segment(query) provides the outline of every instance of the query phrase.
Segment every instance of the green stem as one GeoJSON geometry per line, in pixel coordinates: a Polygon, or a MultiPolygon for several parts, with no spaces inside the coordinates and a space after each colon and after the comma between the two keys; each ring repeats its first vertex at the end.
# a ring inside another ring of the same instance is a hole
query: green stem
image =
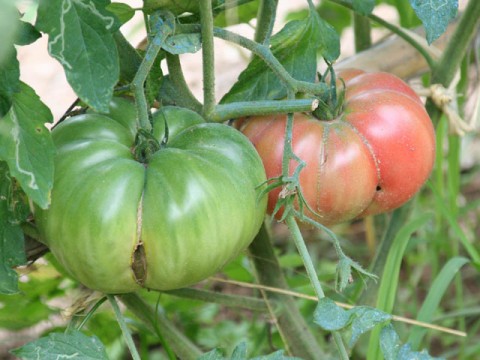
{"type": "Polygon", "coordinates": [[[241,296],[221,293],[217,292],[191,288],[185,288],[176,290],[166,291],[164,293],[174,296],[211,303],[215,303],[228,306],[263,312],[267,311],[268,309],[263,300],[248,296],[241,296]]]}
{"type": "Polygon", "coordinates": [[[446,87],[449,86],[460,66],[462,60],[465,55],[469,45],[476,33],[476,29],[480,27],[480,1],[476,0],[470,0],[450,40],[437,65],[434,69],[432,75],[431,84],[439,83],[446,87]]]}
{"type": "Polygon", "coordinates": [[[135,346],[133,339],[129,330],[127,326],[124,318],[113,295],[106,295],[114,311],[116,317],[121,329],[126,342],[127,346],[128,347],[133,360],[141,360],[140,356],[135,346]]]}
{"type": "Polygon", "coordinates": [[[202,105],[191,92],[185,79],[181,66],[180,60],[178,55],[174,55],[167,52],[166,54],[166,58],[169,75],[170,80],[174,87],[178,95],[180,105],[187,107],[192,110],[200,114],[201,114],[203,106],[202,105]]]}
{"type": "MultiPolygon", "coordinates": [[[[412,37],[404,31],[399,27],[392,24],[373,14],[369,14],[367,17],[398,35],[416,49],[424,58],[431,69],[435,68],[435,62],[426,49],[412,37]]],[[[353,10],[353,6],[350,3],[343,0],[329,0],[332,2],[353,10]]]]}
{"type": "Polygon", "coordinates": [[[293,215],[289,215],[286,219],[286,223],[292,235],[295,244],[303,261],[305,267],[308,275],[312,283],[312,285],[317,296],[320,299],[326,297],[317,276],[316,271],[308,251],[297,223],[293,215]]]}
{"type": "Polygon", "coordinates": [[[145,130],[149,131],[151,128],[149,117],[149,108],[144,89],[145,82],[158,54],[167,35],[160,30],[154,37],[151,42],[149,42],[145,56],[139,67],[137,72],[131,84],[134,94],[137,111],[140,127],[145,130]]]}
{"type": "Polygon", "coordinates": [[[201,23],[202,51],[203,83],[204,104],[203,109],[203,117],[208,120],[213,112],[216,103],[215,96],[214,47],[213,25],[212,0],[199,0],[201,23]]]}
{"type": "MultiPolygon", "coordinates": [[[[307,323],[298,308],[294,298],[290,296],[271,292],[263,292],[265,300],[270,306],[273,302],[275,310],[272,314],[275,318],[277,327],[285,343],[285,346],[291,354],[306,360],[313,360],[327,358],[317,341],[311,332],[307,323]]],[[[255,238],[249,247],[250,257],[254,265],[257,279],[260,284],[281,289],[288,289],[288,285],[281,268],[265,224],[264,224],[255,238]]]]}
{"type": "MultiPolygon", "coordinates": [[[[326,85],[322,83],[313,83],[294,79],[272,53],[269,47],[261,44],[242,36],[221,28],[214,27],[213,32],[214,36],[242,47],[252,52],[264,61],[281,81],[290,89],[295,93],[302,92],[318,95],[325,93],[328,89],[326,85]]],[[[200,27],[197,25],[179,25],[178,28],[180,32],[187,33],[196,33],[200,31],[200,27]]]]}
{"type": "Polygon", "coordinates": [[[107,299],[107,297],[102,297],[101,299],[97,301],[97,302],[87,314],[83,319],[79,326],[78,324],[77,330],[81,330],[83,327],[93,315],[96,311],[107,299]]]}
{"type": "MultiPolygon", "coordinates": [[[[286,219],[286,223],[291,233],[296,246],[299,253],[302,258],[304,265],[308,275],[318,299],[324,298],[325,295],[319,280],[314,266],[297,223],[293,215],[288,215],[286,219]]],[[[341,359],[349,359],[348,353],[340,333],[336,332],[332,332],[333,337],[339,351],[341,359]]]]}
{"type": "Polygon", "coordinates": [[[120,300],[124,303],[131,312],[141,320],[155,333],[159,334],[159,326],[163,329],[162,333],[165,339],[165,340],[179,358],[183,360],[196,360],[203,352],[199,349],[180,331],[164,316],[159,312],[157,312],[136,293],[130,293],[119,295],[120,300]]]}
{"type": "Polygon", "coordinates": [[[255,42],[260,43],[267,45],[272,34],[273,28],[275,21],[278,0],[261,0],[260,3],[257,14],[257,24],[254,39],[255,42]]]}
{"type": "Polygon", "coordinates": [[[355,12],[353,18],[353,23],[355,38],[355,50],[357,53],[367,49],[371,46],[371,27],[370,22],[368,18],[355,12]]]}
{"type": "Polygon", "coordinates": [[[316,108],[318,101],[314,99],[300,99],[296,100],[271,100],[259,101],[237,102],[226,104],[220,104],[216,106],[214,111],[210,118],[211,121],[216,122],[220,122],[231,119],[234,119],[247,116],[257,116],[281,114],[299,112],[311,112],[316,108]]]}

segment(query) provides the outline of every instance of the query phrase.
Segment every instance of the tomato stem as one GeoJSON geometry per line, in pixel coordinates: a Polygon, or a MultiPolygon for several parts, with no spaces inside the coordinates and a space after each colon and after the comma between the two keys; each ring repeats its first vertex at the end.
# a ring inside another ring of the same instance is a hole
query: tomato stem
{"type": "MultiPolygon", "coordinates": [[[[321,83],[313,83],[295,79],[290,74],[276,58],[271,51],[269,47],[222,28],[214,27],[213,32],[214,36],[242,47],[250,51],[264,61],[287,88],[291,89],[295,93],[302,92],[316,95],[320,95],[328,90],[326,85],[321,83]]],[[[179,33],[198,33],[202,28],[197,24],[178,25],[179,33]]]]}
{"type": "Polygon", "coordinates": [[[136,348],[131,334],[127,326],[124,318],[121,312],[114,296],[112,295],[106,295],[111,305],[123,334],[125,340],[128,348],[132,356],[133,360],[142,360],[136,348]]]}
{"type": "Polygon", "coordinates": [[[260,2],[257,14],[257,24],[254,38],[255,42],[264,44],[268,46],[270,38],[272,34],[273,28],[275,22],[277,5],[278,5],[278,0],[264,0],[260,2]]]}
{"type": "Polygon", "coordinates": [[[213,25],[212,0],[200,0],[199,3],[200,9],[202,46],[202,57],[203,79],[203,93],[204,97],[203,102],[204,102],[202,114],[205,119],[209,120],[210,116],[213,112],[216,104],[215,95],[215,84],[214,61],[214,46],[213,25]]]}
{"type": "MultiPolygon", "coordinates": [[[[291,233],[296,246],[299,253],[302,258],[303,262],[309,278],[316,294],[319,300],[325,297],[325,295],[320,282],[311,258],[300,230],[293,214],[291,214],[286,217],[286,223],[291,233]]],[[[340,333],[336,332],[332,332],[335,341],[341,357],[341,359],[349,359],[348,353],[340,333]]]]}
{"type": "Polygon", "coordinates": [[[149,73],[162,46],[165,40],[173,31],[172,19],[166,17],[165,21],[162,17],[166,14],[158,12],[151,15],[150,19],[153,38],[148,43],[145,55],[131,84],[135,99],[140,128],[149,131],[152,129],[150,118],[149,106],[145,95],[144,86],[149,73]]]}
{"type": "Polygon", "coordinates": [[[121,301],[129,310],[149,327],[158,336],[165,348],[172,348],[175,353],[180,359],[193,360],[202,355],[202,352],[159,311],[155,311],[150,305],[146,303],[144,299],[135,293],[121,294],[119,297],[121,301]],[[160,327],[162,328],[163,332],[160,332],[160,327]]]}
{"type": "Polygon", "coordinates": [[[271,100],[259,101],[237,102],[217,105],[213,113],[210,117],[210,121],[217,122],[222,122],[226,120],[249,116],[258,116],[278,114],[283,114],[291,112],[311,112],[318,106],[318,100],[314,99],[297,99],[293,100],[271,100]]]}

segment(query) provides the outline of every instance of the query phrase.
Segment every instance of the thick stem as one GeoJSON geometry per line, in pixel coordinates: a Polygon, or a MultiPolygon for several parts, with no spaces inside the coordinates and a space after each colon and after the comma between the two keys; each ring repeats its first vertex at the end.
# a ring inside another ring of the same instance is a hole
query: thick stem
{"type": "Polygon", "coordinates": [[[371,27],[369,19],[366,17],[357,13],[354,13],[353,20],[355,39],[355,51],[358,52],[368,49],[371,45],[371,27]]]}
{"type": "Polygon", "coordinates": [[[319,299],[326,297],[318,278],[316,271],[301,233],[297,223],[293,215],[289,215],[286,219],[286,223],[292,235],[295,244],[299,253],[302,258],[304,265],[313,287],[316,294],[319,299]]]}
{"type": "Polygon", "coordinates": [[[124,318],[113,295],[106,295],[114,311],[116,317],[121,329],[126,342],[127,346],[128,347],[133,360],[141,360],[140,356],[135,346],[133,339],[129,330],[127,326],[124,318]]]}
{"type": "Polygon", "coordinates": [[[216,106],[213,114],[211,115],[210,120],[214,122],[220,122],[231,119],[248,116],[258,116],[280,114],[299,112],[312,112],[318,105],[318,101],[314,99],[299,99],[297,100],[271,100],[259,101],[237,102],[226,104],[221,104],[216,106]]]}
{"type": "Polygon", "coordinates": [[[196,346],[165,317],[161,313],[157,312],[137,294],[133,293],[119,295],[120,300],[126,305],[128,309],[147,325],[155,334],[160,326],[162,333],[166,341],[180,359],[185,360],[195,360],[203,353],[196,346]]]}
{"type": "MultiPolygon", "coordinates": [[[[324,353],[311,332],[293,297],[276,293],[263,291],[265,300],[269,303],[275,303],[274,308],[278,310],[271,314],[275,316],[276,324],[291,354],[306,360],[322,359],[326,357],[324,353]]],[[[283,289],[288,289],[287,282],[280,266],[265,225],[263,225],[249,248],[252,260],[254,264],[258,281],[263,285],[283,289]]]]}
{"type": "Polygon", "coordinates": [[[257,14],[257,24],[254,39],[257,43],[268,44],[272,33],[276,15],[276,11],[278,3],[278,0],[261,0],[260,3],[257,14]]]}
{"type": "MultiPolygon", "coordinates": [[[[297,223],[293,215],[289,215],[286,219],[286,223],[291,233],[296,246],[299,253],[302,258],[304,265],[308,275],[318,299],[324,298],[325,295],[319,280],[314,266],[297,223]]],[[[348,360],[349,358],[347,350],[344,344],[340,333],[336,332],[332,332],[333,337],[339,351],[340,358],[348,360]]]]}
{"type": "Polygon", "coordinates": [[[202,105],[191,92],[185,79],[181,66],[180,60],[178,55],[174,55],[166,52],[166,59],[169,73],[169,77],[171,82],[175,88],[182,102],[182,106],[184,105],[197,113],[201,114],[203,106],[202,105]]]}
{"type": "Polygon", "coordinates": [[[431,84],[439,83],[446,87],[449,86],[460,66],[462,60],[465,55],[469,45],[476,33],[476,29],[480,28],[480,1],[476,0],[470,0],[448,45],[433,71],[432,75],[431,84]]]}
{"type": "Polygon", "coordinates": [[[203,89],[204,99],[203,116],[208,120],[212,112],[213,113],[216,102],[215,97],[214,48],[213,23],[212,5],[211,0],[199,0],[201,21],[202,53],[203,79],[203,89]]]}
{"type": "Polygon", "coordinates": [[[131,84],[134,93],[137,111],[140,127],[145,130],[149,131],[151,128],[149,117],[149,108],[144,89],[145,82],[157,56],[167,35],[164,31],[158,31],[155,35],[151,42],[149,42],[145,56],[139,67],[137,72],[131,84]]]}

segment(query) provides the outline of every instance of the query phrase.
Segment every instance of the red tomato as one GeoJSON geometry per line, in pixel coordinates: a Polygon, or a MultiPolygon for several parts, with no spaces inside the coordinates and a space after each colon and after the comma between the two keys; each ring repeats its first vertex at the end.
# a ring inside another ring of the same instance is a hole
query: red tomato
{"type": "MultiPolygon", "coordinates": [[[[349,70],[344,78],[346,91],[342,114],[332,120],[320,120],[308,114],[295,113],[292,148],[294,153],[307,164],[300,174],[300,185],[307,204],[315,214],[305,208],[305,213],[326,226],[371,214],[386,212],[401,206],[417,192],[429,176],[433,166],[435,154],[435,133],[430,119],[420,99],[410,87],[396,76],[386,73],[367,73],[349,70]]],[[[253,143],[262,158],[268,178],[281,176],[286,119],[286,115],[245,118],[237,123],[240,129],[253,143]]],[[[269,193],[268,211],[272,213],[281,190],[277,188],[269,193]]],[[[298,164],[292,161],[289,169],[291,175],[298,164]]],[[[276,216],[281,217],[282,210],[276,216]]]]}

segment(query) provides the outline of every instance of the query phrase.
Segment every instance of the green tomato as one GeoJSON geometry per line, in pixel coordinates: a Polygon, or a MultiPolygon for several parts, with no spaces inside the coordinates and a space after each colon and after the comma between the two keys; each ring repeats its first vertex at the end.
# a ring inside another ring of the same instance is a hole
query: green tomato
{"type": "Polygon", "coordinates": [[[165,118],[169,127],[169,140],[166,146],[154,153],[147,164],[138,162],[133,155],[136,123],[135,108],[127,100],[115,99],[108,115],[90,113],[73,117],[56,127],[52,134],[57,150],[54,185],[49,210],[35,209],[35,217],[43,240],[71,276],[90,288],[107,293],[120,293],[134,291],[142,287],[160,290],[179,288],[193,284],[214,274],[249,245],[262,223],[266,207],[266,198],[259,199],[259,186],[267,179],[259,156],[246,137],[227,125],[205,123],[199,115],[188,110],[176,108],[164,108],[153,116],[154,134],[160,142],[163,138],[165,118]]]}

